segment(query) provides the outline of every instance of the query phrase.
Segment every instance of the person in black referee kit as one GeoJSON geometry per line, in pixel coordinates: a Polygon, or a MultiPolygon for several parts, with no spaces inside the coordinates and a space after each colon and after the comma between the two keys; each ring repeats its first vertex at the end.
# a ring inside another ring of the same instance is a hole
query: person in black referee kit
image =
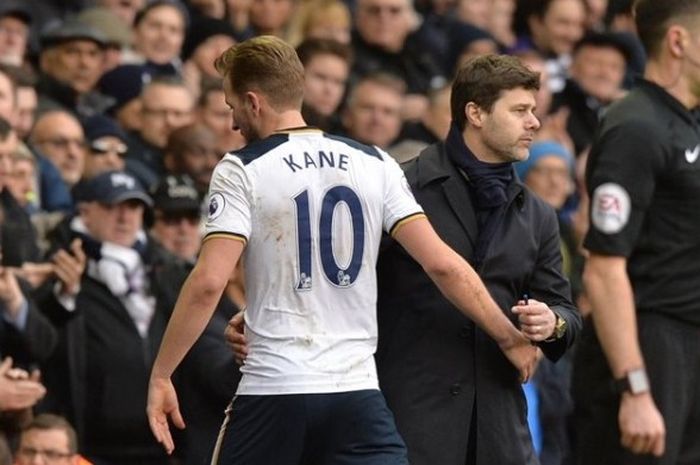
{"type": "Polygon", "coordinates": [[[579,464],[700,464],[700,188],[700,125],[695,111],[700,101],[700,0],[640,0],[635,4],[638,33],[648,55],[644,77],[630,94],[608,110],[591,151],[587,171],[587,188],[591,197],[591,226],[584,244],[590,253],[584,274],[584,282],[593,307],[593,323],[587,322],[578,352],[574,377],[579,464]]]}

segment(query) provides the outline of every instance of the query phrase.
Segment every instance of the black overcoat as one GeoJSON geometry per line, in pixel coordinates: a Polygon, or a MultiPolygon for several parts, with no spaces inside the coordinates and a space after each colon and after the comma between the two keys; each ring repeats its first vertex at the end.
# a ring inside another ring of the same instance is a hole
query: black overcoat
{"type": "MultiPolygon", "coordinates": [[[[499,349],[496,343],[447,301],[417,263],[393,240],[383,245],[378,264],[379,292],[378,298],[379,346],[376,359],[381,387],[396,418],[398,429],[407,443],[411,465],[465,465],[472,412],[475,416],[476,463],[480,465],[525,465],[538,463],[532,448],[526,417],[526,403],[516,371],[499,349]]],[[[547,357],[556,361],[571,344],[581,325],[581,320],[571,301],[569,285],[561,270],[560,239],[555,211],[515,179],[507,189],[508,207],[478,272],[495,300],[514,322],[510,309],[524,293],[547,304],[568,321],[566,338],[541,345],[547,357]]],[[[450,160],[442,142],[429,147],[405,167],[408,182],[439,236],[468,261],[472,258],[478,231],[468,181],[450,160]]]]}

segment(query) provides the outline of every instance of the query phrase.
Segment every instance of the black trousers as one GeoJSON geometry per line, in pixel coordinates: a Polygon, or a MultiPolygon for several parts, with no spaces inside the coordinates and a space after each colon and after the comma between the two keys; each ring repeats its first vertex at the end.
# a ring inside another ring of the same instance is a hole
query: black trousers
{"type": "Polygon", "coordinates": [[[658,458],[651,455],[636,455],[621,446],[618,418],[620,396],[615,392],[611,373],[590,321],[586,322],[575,356],[573,380],[573,392],[575,404],[576,457],[578,465],[700,465],[700,328],[662,315],[650,313],[639,313],[637,318],[640,344],[651,386],[653,398],[664,419],[666,430],[666,449],[664,455],[658,458]]]}

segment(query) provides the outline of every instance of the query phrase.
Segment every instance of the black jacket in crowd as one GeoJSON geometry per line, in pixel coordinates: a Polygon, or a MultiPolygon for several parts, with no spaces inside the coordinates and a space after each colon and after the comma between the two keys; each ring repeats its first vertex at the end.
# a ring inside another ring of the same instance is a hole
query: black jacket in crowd
{"type": "MultiPolygon", "coordinates": [[[[388,241],[379,255],[378,272],[379,345],[376,357],[380,384],[407,446],[411,465],[465,465],[470,434],[474,435],[471,450],[477,465],[512,465],[537,464],[526,419],[526,404],[516,370],[503,354],[495,342],[448,302],[418,264],[395,241],[388,241]]],[[[491,242],[479,274],[497,303],[516,325],[517,320],[509,310],[524,294],[546,303],[567,321],[568,329],[564,338],[541,345],[546,357],[557,360],[572,343],[581,326],[581,320],[570,299],[569,285],[561,270],[560,240],[555,211],[515,179],[507,188],[508,203],[505,215],[491,242]]],[[[415,196],[440,237],[468,261],[472,258],[477,236],[477,221],[468,184],[447,155],[443,143],[429,147],[406,166],[406,176],[415,196]]]]}
{"type": "Polygon", "coordinates": [[[116,464],[139,463],[143,465],[166,463],[167,459],[161,445],[155,442],[149,428],[145,410],[149,376],[168,320],[187,272],[183,262],[176,259],[153,241],[149,240],[144,256],[150,282],[150,292],[156,299],[156,309],[146,337],[142,339],[132,319],[119,299],[103,284],[84,274],[74,312],[69,312],[54,299],[51,306],[46,308],[59,332],[59,345],[43,370],[48,393],[43,409],[66,416],[77,429],[82,453],[89,458],[116,464]]]}

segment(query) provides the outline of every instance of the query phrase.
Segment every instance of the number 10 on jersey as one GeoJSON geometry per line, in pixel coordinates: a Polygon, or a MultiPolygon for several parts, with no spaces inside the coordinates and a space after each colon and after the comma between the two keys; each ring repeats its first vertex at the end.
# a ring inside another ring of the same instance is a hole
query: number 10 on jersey
{"type": "Polygon", "coordinates": [[[324,277],[331,283],[341,288],[349,286],[356,280],[361,268],[364,248],[364,216],[361,202],[357,194],[350,188],[346,186],[335,186],[326,192],[321,201],[321,212],[318,225],[311,225],[309,191],[305,190],[293,198],[296,205],[298,249],[298,279],[295,287],[297,291],[308,290],[312,289],[314,272],[312,268],[312,248],[314,233],[317,238],[318,249],[324,277]],[[346,204],[350,213],[352,228],[353,246],[351,259],[346,268],[341,268],[338,264],[333,249],[333,220],[335,209],[341,201],[346,204]]]}

